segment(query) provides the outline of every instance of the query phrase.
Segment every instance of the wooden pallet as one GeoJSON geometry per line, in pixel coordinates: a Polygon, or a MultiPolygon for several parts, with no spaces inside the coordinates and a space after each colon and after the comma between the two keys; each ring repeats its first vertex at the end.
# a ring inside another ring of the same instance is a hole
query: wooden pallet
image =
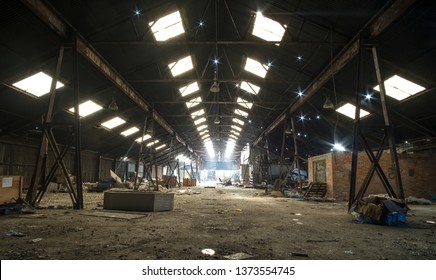
{"type": "Polygon", "coordinates": [[[326,183],[322,183],[312,182],[308,184],[310,185],[309,186],[304,195],[304,197],[325,197],[325,196],[327,192],[327,185],[326,183]]]}

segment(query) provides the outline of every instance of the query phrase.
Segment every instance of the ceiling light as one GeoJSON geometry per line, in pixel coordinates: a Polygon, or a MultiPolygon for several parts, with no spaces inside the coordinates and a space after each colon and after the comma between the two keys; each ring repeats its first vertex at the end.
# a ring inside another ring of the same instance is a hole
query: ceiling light
{"type": "Polygon", "coordinates": [[[220,91],[219,83],[216,81],[214,81],[210,89],[210,92],[215,93],[219,93],[220,91]]]}
{"type": "Polygon", "coordinates": [[[111,102],[108,107],[108,109],[112,111],[116,111],[118,110],[118,106],[114,97],[113,97],[111,102]]]}
{"type": "Polygon", "coordinates": [[[333,109],[334,107],[334,105],[328,96],[326,96],[326,99],[323,105],[323,108],[326,109],[333,109]]]}
{"type": "MultiPolygon", "coordinates": [[[[384,81],[384,83],[386,92],[386,96],[387,95],[400,101],[413,95],[426,89],[425,88],[417,84],[403,78],[397,75],[395,75],[384,81]]],[[[380,91],[379,87],[378,85],[374,87],[375,90],[380,91]]]]}

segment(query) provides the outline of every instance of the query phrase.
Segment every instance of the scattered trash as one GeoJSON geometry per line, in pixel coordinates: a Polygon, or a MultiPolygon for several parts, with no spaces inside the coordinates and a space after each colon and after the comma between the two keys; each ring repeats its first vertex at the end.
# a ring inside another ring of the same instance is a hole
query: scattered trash
{"type": "Polygon", "coordinates": [[[302,225],[304,223],[300,222],[296,222],[297,224],[302,225]]]}
{"type": "Polygon", "coordinates": [[[433,203],[430,200],[422,198],[417,198],[413,196],[410,196],[406,198],[406,202],[407,204],[424,205],[430,205],[433,203]]]}
{"type": "Polygon", "coordinates": [[[238,209],[240,208],[236,209],[237,212],[242,212],[242,209],[238,209]]]}
{"type": "Polygon", "coordinates": [[[78,228],[76,228],[76,231],[83,231],[85,229],[81,227],[78,228]]]}
{"type": "Polygon", "coordinates": [[[233,254],[229,255],[223,257],[230,260],[240,260],[249,259],[253,257],[252,255],[242,252],[240,252],[238,253],[233,254]]]}
{"type": "Polygon", "coordinates": [[[406,205],[403,201],[396,199],[389,198],[380,196],[368,196],[370,197],[363,198],[359,200],[353,205],[351,209],[356,215],[356,221],[364,223],[374,223],[379,224],[392,225],[402,223],[406,223],[406,214],[408,209],[406,205]]]}
{"type": "Polygon", "coordinates": [[[6,234],[6,235],[11,236],[22,237],[27,235],[25,234],[24,233],[13,230],[11,230],[7,233],[6,234]]]}
{"type": "Polygon", "coordinates": [[[29,244],[30,243],[35,243],[39,242],[43,240],[43,238],[37,238],[30,240],[29,244]]]}
{"type": "Polygon", "coordinates": [[[428,220],[428,221],[425,222],[428,224],[435,224],[436,222],[428,220]]]}
{"type": "Polygon", "coordinates": [[[347,250],[343,252],[346,254],[352,254],[354,253],[350,250],[347,250]]]}
{"type": "Polygon", "coordinates": [[[305,257],[309,257],[309,255],[305,253],[292,252],[291,254],[292,256],[305,257]]]}
{"type": "Polygon", "coordinates": [[[204,249],[201,251],[203,255],[209,256],[213,256],[215,253],[216,252],[212,249],[204,249]]]}
{"type": "Polygon", "coordinates": [[[303,214],[299,213],[294,214],[297,216],[301,216],[303,214]]]}

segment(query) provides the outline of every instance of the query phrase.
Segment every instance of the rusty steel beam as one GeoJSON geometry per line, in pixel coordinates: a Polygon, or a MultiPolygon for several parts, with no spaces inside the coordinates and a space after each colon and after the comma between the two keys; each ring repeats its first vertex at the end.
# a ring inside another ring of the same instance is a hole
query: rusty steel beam
{"type": "MultiPolygon", "coordinates": [[[[77,35],[77,50],[89,63],[95,67],[121,90],[125,94],[143,110],[146,112],[152,112],[152,118],[167,131],[170,135],[175,135],[177,140],[183,145],[187,146],[187,142],[180,137],[172,128],[140,95],[103,57],[98,51],[93,48],[91,44],[84,39],[78,32],[77,35]]],[[[71,35],[72,31],[76,32],[73,27],[69,25],[49,3],[45,1],[29,0],[22,0],[20,1],[45,23],[57,34],[64,39],[72,39],[71,35]]]]}
{"type": "MultiPolygon", "coordinates": [[[[333,60],[331,64],[326,67],[309,85],[304,91],[304,95],[296,102],[292,104],[274,120],[270,126],[253,142],[253,146],[259,144],[265,136],[275,129],[281,122],[285,120],[287,114],[291,114],[298,110],[301,106],[320,90],[324,84],[328,81],[355,57],[358,53],[360,43],[359,34],[357,34],[333,60]]],[[[377,37],[415,3],[418,0],[397,0],[395,1],[390,1],[386,8],[377,16],[370,21],[364,28],[368,28],[370,32],[368,36],[372,39],[377,37]]]]}

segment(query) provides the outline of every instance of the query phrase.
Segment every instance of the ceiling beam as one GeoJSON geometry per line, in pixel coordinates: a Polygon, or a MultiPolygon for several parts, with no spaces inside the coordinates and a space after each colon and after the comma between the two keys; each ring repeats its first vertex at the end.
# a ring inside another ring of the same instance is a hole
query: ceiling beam
{"type": "MultiPolygon", "coordinates": [[[[264,130],[261,134],[253,143],[253,145],[259,144],[265,136],[275,129],[286,119],[286,115],[294,113],[298,109],[321,89],[327,81],[344,67],[358,54],[360,42],[360,31],[344,48],[333,60],[309,85],[304,91],[304,95],[282,112],[270,126],[264,130]]],[[[404,14],[417,0],[399,0],[393,1],[391,0],[381,11],[381,12],[372,19],[362,30],[368,29],[370,33],[369,37],[373,39],[378,36],[396,20],[404,14]]]]}
{"type": "Polygon", "coordinates": [[[191,149],[187,144],[174,130],[140,95],[104,58],[104,57],[93,48],[90,43],[85,40],[72,26],[68,24],[56,10],[47,1],[27,0],[21,0],[21,2],[46,24],[53,31],[63,39],[72,40],[74,32],[76,34],[77,42],[77,49],[80,54],[85,57],[89,63],[95,67],[145,112],[150,112],[154,120],[167,131],[170,135],[174,135],[179,142],[191,149]]]}

